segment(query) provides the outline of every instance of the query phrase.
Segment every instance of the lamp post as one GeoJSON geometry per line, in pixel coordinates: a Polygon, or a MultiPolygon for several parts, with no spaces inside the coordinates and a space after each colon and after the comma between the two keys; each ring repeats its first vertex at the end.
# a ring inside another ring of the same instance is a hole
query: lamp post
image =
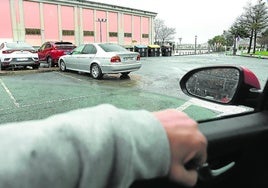
{"type": "Polygon", "coordinates": [[[106,22],[108,20],[105,18],[98,18],[96,22],[99,22],[100,24],[100,42],[102,42],[102,26],[101,28],[102,22],[106,22]]]}
{"type": "Polygon", "coordinates": [[[179,40],[179,45],[181,45],[182,37],[178,38],[179,40]]]}
{"type": "Polygon", "coordinates": [[[194,52],[196,56],[197,53],[197,35],[195,35],[195,49],[194,52]]]}

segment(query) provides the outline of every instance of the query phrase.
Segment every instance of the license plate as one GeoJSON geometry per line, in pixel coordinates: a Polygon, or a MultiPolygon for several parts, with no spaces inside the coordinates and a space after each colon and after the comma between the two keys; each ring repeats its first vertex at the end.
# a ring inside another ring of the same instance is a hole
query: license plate
{"type": "Polygon", "coordinates": [[[17,61],[27,61],[29,59],[27,58],[17,58],[17,61]]]}
{"type": "Polygon", "coordinates": [[[133,57],[126,57],[122,58],[126,61],[129,60],[133,60],[135,58],[133,57]]]}

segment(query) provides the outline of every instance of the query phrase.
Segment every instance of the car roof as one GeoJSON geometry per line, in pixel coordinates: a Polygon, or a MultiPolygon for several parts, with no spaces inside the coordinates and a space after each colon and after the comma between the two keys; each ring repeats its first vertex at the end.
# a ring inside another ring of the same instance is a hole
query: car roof
{"type": "Polygon", "coordinates": [[[33,46],[25,42],[19,41],[15,42],[4,42],[6,47],[11,48],[16,48],[20,47],[33,48],[33,46]]]}

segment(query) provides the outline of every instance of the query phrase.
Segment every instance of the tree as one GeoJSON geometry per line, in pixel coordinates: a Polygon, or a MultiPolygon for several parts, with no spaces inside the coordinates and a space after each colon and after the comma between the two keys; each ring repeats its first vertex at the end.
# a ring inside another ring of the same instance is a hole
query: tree
{"type": "Polygon", "coordinates": [[[208,41],[208,43],[214,50],[218,52],[221,51],[222,47],[226,44],[226,41],[223,35],[220,35],[216,36],[212,39],[208,41]]]}
{"type": "Polygon", "coordinates": [[[258,2],[253,8],[255,15],[254,39],[253,53],[255,53],[256,49],[256,43],[258,34],[259,34],[267,27],[268,17],[268,13],[266,5],[266,3],[261,0],[258,1],[258,2]]]}
{"type": "Polygon", "coordinates": [[[261,36],[257,41],[261,46],[266,48],[266,51],[268,51],[268,29],[266,29],[261,35],[261,36]]]}
{"type": "Polygon", "coordinates": [[[251,35],[249,35],[249,30],[247,26],[246,26],[244,21],[245,21],[243,16],[239,16],[230,28],[228,32],[232,35],[230,37],[229,35],[230,44],[232,44],[233,48],[233,55],[236,55],[237,48],[236,45],[237,39],[242,38],[247,38],[251,35]]]}
{"type": "Polygon", "coordinates": [[[248,49],[248,53],[250,53],[251,47],[253,41],[253,53],[255,53],[258,34],[259,34],[267,27],[268,17],[268,12],[267,8],[266,3],[261,0],[258,0],[257,4],[255,5],[249,4],[246,8],[245,6],[245,11],[243,15],[241,20],[245,27],[250,31],[249,36],[250,40],[248,49]]]}
{"type": "Polygon", "coordinates": [[[154,23],[155,35],[155,42],[159,44],[163,44],[168,41],[173,40],[174,40],[174,36],[176,33],[176,29],[174,28],[170,28],[166,26],[163,20],[159,19],[155,19],[154,23]]]}
{"type": "Polygon", "coordinates": [[[232,33],[229,31],[224,30],[223,33],[223,37],[225,38],[226,42],[226,46],[230,47],[233,46],[234,43],[234,39],[232,38],[234,38],[232,33]]]}

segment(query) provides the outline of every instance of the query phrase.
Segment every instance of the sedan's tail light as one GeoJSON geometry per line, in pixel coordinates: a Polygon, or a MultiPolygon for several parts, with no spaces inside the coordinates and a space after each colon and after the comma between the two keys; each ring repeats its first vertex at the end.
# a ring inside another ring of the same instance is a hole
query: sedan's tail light
{"type": "Polygon", "coordinates": [[[9,54],[14,52],[14,50],[5,50],[1,52],[4,54],[9,54]]]}
{"type": "Polygon", "coordinates": [[[140,54],[138,55],[136,60],[139,61],[140,61],[140,54]]]}
{"type": "Polygon", "coordinates": [[[113,56],[110,60],[111,63],[114,63],[121,62],[121,60],[119,56],[113,56]]]}

